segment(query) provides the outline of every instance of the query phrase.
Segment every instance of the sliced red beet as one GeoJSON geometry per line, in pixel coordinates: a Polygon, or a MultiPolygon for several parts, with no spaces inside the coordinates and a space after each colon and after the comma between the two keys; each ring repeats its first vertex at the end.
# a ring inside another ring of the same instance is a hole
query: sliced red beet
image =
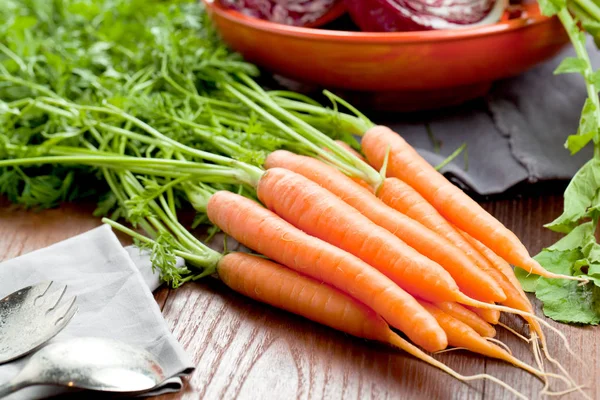
{"type": "Polygon", "coordinates": [[[323,16],[335,5],[338,0],[220,0],[220,3],[227,8],[234,9],[246,15],[282,24],[300,26],[309,25],[323,16]]]}
{"type": "Polygon", "coordinates": [[[415,31],[439,29],[454,29],[475,26],[499,21],[506,6],[506,0],[344,0],[347,10],[355,23],[364,31],[379,32],[408,31],[415,31]]]}

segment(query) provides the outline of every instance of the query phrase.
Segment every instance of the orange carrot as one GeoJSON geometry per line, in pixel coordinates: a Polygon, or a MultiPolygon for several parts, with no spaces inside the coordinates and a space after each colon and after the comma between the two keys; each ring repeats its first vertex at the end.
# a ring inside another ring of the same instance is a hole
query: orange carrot
{"type": "MultiPolygon", "coordinates": [[[[501,303],[505,306],[532,314],[534,314],[534,310],[532,305],[527,297],[520,294],[520,289],[513,286],[513,284],[503,274],[493,268],[492,270],[488,271],[492,276],[500,285],[506,294],[507,295],[507,299],[501,303]]],[[[545,336],[538,321],[528,316],[522,316],[529,324],[532,330],[537,333],[542,340],[544,340],[545,336]]]]}
{"type": "Polygon", "coordinates": [[[516,395],[522,397],[500,380],[485,374],[468,377],[462,376],[422,351],[393,332],[382,318],[371,309],[344,293],[330,286],[298,273],[266,259],[243,253],[232,253],[223,257],[218,266],[218,273],[223,282],[235,291],[254,299],[302,316],[306,318],[357,337],[387,343],[405,351],[423,361],[446,372],[462,381],[486,378],[498,383],[516,395]]]}
{"type": "Polygon", "coordinates": [[[361,160],[366,162],[366,161],[363,155],[361,154],[349,145],[347,143],[340,140],[335,140],[335,142],[357,158],[361,160]]]}
{"type": "Polygon", "coordinates": [[[519,290],[520,294],[526,298],[529,301],[516,276],[512,267],[503,259],[496,254],[486,246],[463,231],[459,231],[472,246],[476,249],[500,272],[511,282],[513,286],[519,290]]]}
{"type": "MultiPolygon", "coordinates": [[[[396,178],[386,178],[384,182],[380,187],[377,195],[384,203],[414,219],[445,238],[464,253],[483,271],[491,276],[490,271],[495,268],[493,264],[485,257],[453,226],[430,204],[414,189],[402,181],[396,178]]],[[[483,311],[488,317],[484,318],[489,322],[499,317],[499,313],[495,310],[483,311]]]]}
{"type": "Polygon", "coordinates": [[[414,295],[434,302],[447,301],[455,301],[462,302],[472,300],[462,293],[449,273],[436,263],[418,252],[387,230],[377,225],[334,194],[303,176],[283,168],[272,168],[267,170],[260,180],[257,189],[258,197],[265,206],[295,226],[304,231],[356,256],[380,271],[405,290],[414,295]]]}
{"type": "MultiPolygon", "coordinates": [[[[479,269],[459,250],[444,238],[410,218],[387,206],[372,194],[358,185],[338,170],[316,159],[281,150],[270,153],[265,162],[265,167],[270,170],[279,166],[299,174],[326,189],[315,192],[313,196],[322,196],[323,202],[327,198],[335,198],[328,191],[346,203],[339,211],[344,213],[353,206],[354,212],[346,217],[342,230],[351,225],[356,232],[362,220],[374,222],[362,228],[365,234],[357,240],[367,241],[368,235],[376,234],[382,230],[372,227],[375,223],[386,230],[420,253],[443,267],[454,279],[463,293],[478,300],[493,302],[505,299],[505,295],[495,281],[479,269]]],[[[323,236],[321,238],[350,252],[356,251],[359,246],[342,238],[334,239],[330,236],[323,236]]],[[[376,260],[357,251],[353,253],[375,267],[376,260]]],[[[316,237],[319,228],[314,225],[314,230],[305,230],[309,227],[300,227],[316,237]]],[[[331,213],[331,218],[336,218],[338,224],[343,220],[331,213]]],[[[326,216],[321,219],[326,225],[326,216]]],[[[328,232],[334,231],[330,227],[328,232]]],[[[293,191],[299,189],[287,189],[293,191]]],[[[402,282],[396,282],[403,286],[402,282]]],[[[396,245],[398,249],[404,251],[396,245]]]]}
{"type": "Polygon", "coordinates": [[[531,273],[550,278],[560,278],[580,280],[582,278],[567,277],[549,272],[542,267],[538,262],[531,258],[527,250],[514,233],[508,229],[473,200],[436,170],[425,160],[399,135],[386,127],[377,126],[367,130],[362,139],[362,148],[369,162],[376,168],[380,168],[383,164],[386,153],[389,148],[389,158],[387,168],[387,175],[401,179],[415,189],[449,221],[483,243],[493,251],[511,264],[518,266],[531,273]]]}
{"type": "Polygon", "coordinates": [[[436,303],[435,306],[454,318],[462,322],[470,327],[483,337],[494,337],[496,333],[495,329],[474,312],[463,306],[457,303],[451,302],[444,302],[440,303],[436,303]]]}
{"type": "Polygon", "coordinates": [[[490,262],[477,251],[438,211],[413,188],[401,180],[393,177],[391,178],[386,178],[376,194],[384,203],[414,219],[445,238],[462,251],[481,269],[487,269],[493,267],[490,262]]]}
{"type": "MultiPolygon", "coordinates": [[[[497,270],[491,262],[475,248],[468,238],[462,235],[457,228],[453,226],[430,204],[418,193],[411,187],[397,178],[387,178],[379,189],[378,196],[384,203],[414,219],[447,239],[455,246],[461,250],[482,270],[489,275],[492,269],[497,270]]],[[[486,321],[491,322],[488,318],[486,321]]],[[[520,285],[516,287],[520,289],[520,285]]]]}
{"type": "MultiPolygon", "coordinates": [[[[350,153],[359,159],[365,162],[367,162],[366,161],[362,155],[360,154],[346,143],[342,141],[338,140],[334,141],[350,153]]],[[[372,186],[362,179],[358,177],[348,176],[348,178],[353,180],[353,181],[369,191],[369,192],[374,193],[374,190],[372,186]]]]}
{"type": "Polygon", "coordinates": [[[500,311],[497,310],[485,309],[470,306],[466,306],[466,309],[467,308],[476,314],[488,323],[494,325],[498,323],[499,321],[500,315],[500,311]]]}
{"type": "Polygon", "coordinates": [[[431,352],[445,348],[447,343],[445,334],[434,319],[419,305],[413,297],[401,289],[388,278],[356,257],[317,238],[308,235],[285,221],[280,217],[251,200],[227,191],[219,191],[210,198],[207,208],[207,215],[212,222],[239,242],[252,249],[284,265],[319,281],[327,283],[347,293],[371,308],[380,315],[390,324],[404,333],[415,343],[431,352]]]}
{"type": "Polygon", "coordinates": [[[266,259],[245,253],[231,253],[224,256],[219,262],[217,271],[221,280],[232,289],[246,296],[304,317],[311,320],[357,337],[373,340],[387,341],[387,333],[389,329],[383,319],[368,307],[335,288],[317,281],[266,259]]]}
{"type": "Polygon", "coordinates": [[[464,348],[473,352],[506,361],[535,375],[545,380],[544,374],[530,366],[517,359],[500,347],[483,338],[474,330],[466,324],[451,316],[432,304],[420,300],[421,305],[434,316],[447,335],[449,345],[460,348],[464,348]]]}
{"type": "MultiPolygon", "coordinates": [[[[418,193],[411,187],[397,178],[387,178],[380,187],[377,195],[384,203],[414,219],[446,238],[465,253],[481,269],[493,278],[500,286],[508,298],[500,303],[524,312],[533,313],[533,309],[527,297],[519,294],[520,286],[517,288],[484,257],[442,216],[418,193]],[[514,299],[515,295],[520,299],[514,299]]],[[[500,315],[498,310],[482,308],[471,308],[489,323],[497,323],[500,315]]],[[[524,316],[535,332],[543,339],[544,335],[538,322],[531,318],[524,316]]]]}
{"type": "Polygon", "coordinates": [[[366,182],[360,178],[356,177],[347,177],[350,179],[354,182],[359,185],[363,188],[369,191],[369,193],[374,194],[374,191],[372,187],[366,182]]]}

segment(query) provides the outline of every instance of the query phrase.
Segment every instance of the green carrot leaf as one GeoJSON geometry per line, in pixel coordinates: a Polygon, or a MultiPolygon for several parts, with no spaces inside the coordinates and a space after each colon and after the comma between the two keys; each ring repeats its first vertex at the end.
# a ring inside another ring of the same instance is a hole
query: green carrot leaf
{"type": "Polygon", "coordinates": [[[575,57],[565,57],[561,62],[558,67],[554,71],[555,75],[559,74],[572,73],[579,73],[583,74],[585,71],[588,65],[586,61],[582,59],[575,57]]]}
{"type": "Polygon", "coordinates": [[[588,79],[588,82],[596,86],[600,85],[600,70],[595,70],[588,79]]]}
{"type": "Polygon", "coordinates": [[[546,16],[552,16],[556,14],[566,5],[566,1],[554,0],[538,0],[539,7],[542,14],[546,16]]]}

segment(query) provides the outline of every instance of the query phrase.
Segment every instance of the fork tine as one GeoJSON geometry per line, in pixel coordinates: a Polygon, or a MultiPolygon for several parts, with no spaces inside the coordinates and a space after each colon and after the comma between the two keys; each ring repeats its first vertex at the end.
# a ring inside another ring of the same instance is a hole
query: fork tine
{"type": "Polygon", "coordinates": [[[58,289],[37,298],[34,303],[36,306],[43,307],[47,307],[47,313],[55,309],[63,297],[67,289],[67,285],[61,285],[58,289]]]}
{"type": "Polygon", "coordinates": [[[44,281],[32,286],[29,290],[29,293],[37,298],[43,296],[47,293],[54,282],[52,281],[44,281]]]}
{"type": "Polygon", "coordinates": [[[58,317],[55,321],[54,325],[65,325],[68,323],[78,310],[78,307],[74,304],[76,304],[77,296],[74,296],[56,309],[53,314],[58,317]]]}

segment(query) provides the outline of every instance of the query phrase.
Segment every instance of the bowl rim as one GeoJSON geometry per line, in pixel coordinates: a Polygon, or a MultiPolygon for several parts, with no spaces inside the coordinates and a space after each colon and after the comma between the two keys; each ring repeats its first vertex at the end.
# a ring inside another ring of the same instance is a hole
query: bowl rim
{"type": "MultiPolygon", "coordinates": [[[[239,25],[243,25],[256,30],[264,31],[279,35],[317,41],[352,42],[356,44],[376,44],[397,43],[450,41],[494,35],[516,30],[547,22],[555,18],[542,15],[539,11],[533,15],[488,25],[452,30],[440,30],[397,32],[369,32],[343,31],[301,27],[280,24],[245,15],[235,10],[226,9],[216,0],[203,0],[209,12],[214,12],[220,17],[239,25]]],[[[534,9],[537,9],[537,3],[525,5],[534,9]]]]}

